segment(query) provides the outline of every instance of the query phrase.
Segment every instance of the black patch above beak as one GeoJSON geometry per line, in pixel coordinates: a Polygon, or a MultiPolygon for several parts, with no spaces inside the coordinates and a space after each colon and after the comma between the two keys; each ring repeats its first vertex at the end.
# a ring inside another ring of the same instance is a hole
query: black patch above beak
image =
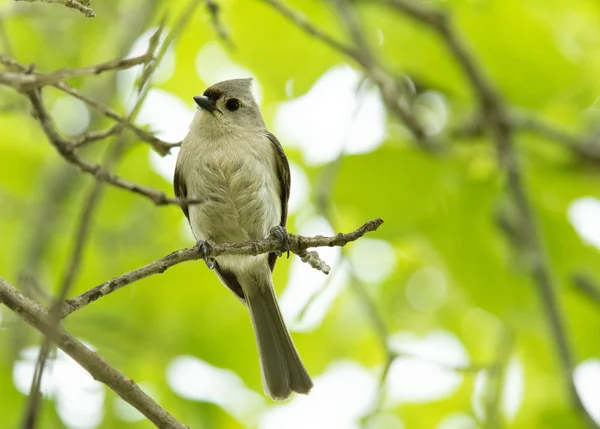
{"type": "Polygon", "coordinates": [[[193,98],[196,103],[200,108],[209,112],[214,115],[214,111],[218,110],[215,101],[214,101],[209,98],[205,96],[194,96],[193,98]]]}

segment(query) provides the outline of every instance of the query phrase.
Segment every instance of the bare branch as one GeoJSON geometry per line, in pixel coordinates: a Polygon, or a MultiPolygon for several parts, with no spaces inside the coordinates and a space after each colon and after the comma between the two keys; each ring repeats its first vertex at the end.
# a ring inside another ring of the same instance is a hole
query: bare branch
{"type": "Polygon", "coordinates": [[[135,184],[111,173],[98,164],[86,160],[78,156],[74,150],[74,144],[64,139],[58,134],[44,105],[39,90],[33,90],[27,94],[32,104],[35,114],[48,138],[50,142],[67,161],[81,170],[92,175],[98,179],[106,182],[118,187],[146,197],[152,200],[156,205],[175,204],[191,204],[199,202],[197,201],[186,201],[168,197],[162,192],[146,186],[135,184]]]}
{"type": "Polygon", "coordinates": [[[94,17],[96,16],[93,10],[89,7],[89,1],[65,0],[14,0],[16,1],[20,1],[32,3],[34,2],[53,3],[61,4],[69,8],[75,9],[84,14],[85,17],[94,17]]]}
{"type": "MultiPolygon", "coordinates": [[[[201,259],[199,250],[195,247],[176,251],[152,263],[105,282],[78,296],[65,302],[62,311],[63,318],[97,300],[125,286],[149,276],[162,273],[171,267],[182,262],[201,259]]],[[[347,234],[340,233],[334,236],[328,237],[321,236],[307,237],[289,234],[291,252],[301,255],[309,248],[322,247],[344,246],[349,243],[358,239],[367,233],[377,230],[382,223],[382,219],[378,218],[368,222],[356,230],[347,234]]],[[[208,257],[216,257],[220,255],[254,255],[282,251],[284,246],[280,240],[271,236],[263,240],[251,242],[214,244],[208,257]]]]}
{"type": "Polygon", "coordinates": [[[86,147],[90,144],[96,141],[102,140],[115,135],[119,134],[123,129],[123,125],[117,124],[103,131],[93,131],[87,132],[79,136],[73,143],[73,149],[79,149],[83,147],[86,147]]]}
{"type": "MultiPolygon", "coordinates": [[[[261,0],[270,5],[310,35],[323,42],[327,45],[352,59],[363,67],[370,80],[376,84],[388,109],[393,112],[412,134],[417,142],[425,149],[435,151],[440,150],[440,144],[428,137],[425,131],[409,109],[401,103],[401,95],[396,81],[377,64],[369,51],[365,48],[364,39],[360,35],[361,48],[346,45],[336,40],[314,25],[303,15],[278,0],[261,0]]],[[[351,34],[355,37],[361,33],[353,19],[348,17],[341,21],[347,25],[351,34]]],[[[347,12],[347,8],[342,7],[343,11],[347,12]]]]}
{"type": "Polygon", "coordinates": [[[127,128],[135,133],[137,137],[151,145],[157,153],[163,156],[169,153],[172,147],[179,145],[179,143],[173,144],[165,142],[159,139],[151,133],[140,128],[132,124],[130,120],[123,117],[106,105],[95,100],[83,94],[74,88],[63,82],[51,85],[83,101],[91,107],[117,122],[123,127],[127,128]]]}
{"type": "MultiPolygon", "coordinates": [[[[94,109],[100,112],[106,116],[118,122],[120,125],[129,129],[135,133],[137,137],[151,145],[157,153],[163,156],[169,153],[171,148],[179,145],[179,143],[173,144],[165,142],[157,138],[153,134],[138,127],[131,123],[131,121],[123,117],[106,105],[91,98],[62,81],[51,83],[50,85],[74,97],[79,99],[94,109]]],[[[4,54],[0,53],[0,62],[11,70],[19,72],[28,76],[32,76],[28,72],[28,68],[4,54]]],[[[78,148],[94,141],[100,140],[102,138],[93,138],[88,141],[83,137],[73,144],[78,148]]],[[[81,69],[88,69],[96,67],[101,68],[106,68],[108,64],[118,62],[119,60],[102,64],[81,69]]],[[[136,58],[138,59],[143,58],[147,60],[153,58],[149,52],[144,55],[136,58]]],[[[115,130],[115,133],[119,131],[115,130]]]]}
{"type": "Polygon", "coordinates": [[[213,27],[219,38],[224,41],[232,47],[234,46],[233,42],[230,37],[229,33],[223,24],[221,20],[221,12],[220,5],[214,0],[205,0],[208,9],[210,14],[211,20],[213,27]]]}
{"type": "Polygon", "coordinates": [[[573,276],[572,280],[576,288],[585,295],[592,301],[596,304],[600,306],[600,285],[596,282],[589,276],[583,273],[577,273],[573,276]]]}
{"type": "MultiPolygon", "coordinates": [[[[0,83],[11,86],[20,91],[25,91],[46,85],[50,85],[72,78],[99,74],[106,71],[115,71],[130,68],[145,63],[150,59],[147,54],[136,57],[127,59],[118,59],[96,65],[79,68],[62,69],[52,73],[43,73],[33,72],[26,70],[22,72],[0,72],[0,83]]],[[[0,53],[0,62],[4,64],[9,64],[14,67],[18,64],[15,61],[0,53]]]]}
{"type": "Polygon", "coordinates": [[[514,127],[535,133],[549,140],[558,142],[566,146],[580,158],[596,162],[600,162],[600,141],[595,141],[577,136],[569,133],[534,115],[523,112],[513,112],[511,116],[511,120],[514,125],[514,127]]]}
{"type": "Polygon", "coordinates": [[[290,20],[311,36],[321,41],[335,50],[340,52],[360,63],[362,63],[359,53],[354,48],[336,40],[320,29],[312,24],[304,15],[294,10],[279,0],[262,0],[263,2],[268,4],[278,11],[282,15],[290,20]]]}
{"type": "Polygon", "coordinates": [[[48,310],[34,301],[26,297],[0,276],[0,301],[17,314],[33,327],[50,338],[61,349],[78,363],[97,380],[105,384],[121,397],[144,415],[159,428],[187,429],[187,427],[172,416],[145,393],[139,387],[136,383],[114,368],[60,326],[54,326],[49,319],[48,310]]]}

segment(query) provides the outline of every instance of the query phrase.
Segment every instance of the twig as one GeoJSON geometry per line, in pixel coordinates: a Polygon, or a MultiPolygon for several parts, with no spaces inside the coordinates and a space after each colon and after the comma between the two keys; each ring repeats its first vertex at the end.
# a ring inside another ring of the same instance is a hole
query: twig
{"type": "Polygon", "coordinates": [[[37,422],[38,412],[41,402],[42,397],[41,392],[41,385],[43,373],[47,362],[47,358],[51,350],[51,342],[48,337],[44,337],[44,340],[38,354],[36,361],[26,408],[24,420],[22,427],[24,429],[31,429],[35,428],[37,422]]]}
{"type": "Polygon", "coordinates": [[[174,198],[168,197],[162,192],[146,186],[135,184],[111,173],[98,164],[86,160],[77,155],[74,150],[74,145],[60,136],[52,123],[52,121],[43,103],[39,90],[33,90],[27,94],[32,104],[35,114],[50,142],[67,161],[81,170],[92,175],[98,179],[106,182],[118,187],[146,197],[152,200],[156,205],[175,204],[191,204],[199,202],[197,201],[185,201],[174,198]]]}
{"type": "Polygon", "coordinates": [[[105,384],[121,397],[144,415],[159,428],[185,429],[189,428],[177,420],[140,389],[136,383],[114,368],[60,326],[55,326],[51,323],[47,309],[22,294],[5,280],[0,277],[0,300],[9,308],[16,313],[34,328],[52,339],[63,351],[77,362],[97,380],[105,384]]]}
{"type": "Polygon", "coordinates": [[[501,408],[506,379],[506,373],[510,358],[512,354],[514,345],[514,339],[512,335],[508,330],[505,329],[497,346],[496,361],[487,371],[487,379],[486,388],[484,393],[485,429],[498,429],[503,427],[501,408]]]}
{"type": "Polygon", "coordinates": [[[93,99],[83,94],[74,88],[63,82],[59,82],[53,86],[70,95],[81,100],[88,105],[108,117],[114,120],[119,124],[135,133],[138,138],[150,144],[159,155],[163,156],[169,153],[172,148],[178,145],[165,142],[159,139],[151,133],[138,127],[131,123],[131,121],[123,117],[108,106],[93,99]]]}
{"type": "Polygon", "coordinates": [[[103,131],[95,131],[87,132],[81,135],[75,140],[73,142],[73,149],[79,149],[87,146],[92,143],[96,141],[102,140],[114,135],[118,134],[123,130],[123,125],[117,124],[103,131]]]}
{"type": "Polygon", "coordinates": [[[233,42],[229,36],[228,32],[221,20],[221,9],[218,3],[214,0],[205,0],[206,5],[210,15],[212,24],[215,31],[220,39],[224,41],[232,47],[234,47],[233,42]]]}
{"type": "Polygon", "coordinates": [[[549,140],[561,143],[574,152],[575,154],[583,159],[587,159],[596,162],[600,162],[600,141],[594,141],[590,139],[581,138],[556,127],[536,116],[522,112],[514,111],[511,116],[511,120],[515,128],[517,128],[535,133],[549,140]]]}
{"type": "MultiPolygon", "coordinates": [[[[60,314],[63,302],[71,289],[79,270],[84,249],[91,226],[93,214],[97,205],[101,198],[105,183],[101,181],[95,181],[92,190],[85,203],[75,237],[75,242],[71,259],[57,297],[50,311],[50,322],[56,326],[60,321],[60,314]]],[[[27,410],[27,422],[31,425],[24,429],[29,429],[34,427],[39,408],[41,394],[40,389],[40,384],[48,355],[50,351],[50,337],[45,337],[37,359],[36,374],[32,383],[27,410]]],[[[183,12],[178,22],[165,41],[158,54],[152,62],[148,61],[144,70],[143,77],[149,82],[157,67],[164,56],[169,46],[185,27],[190,18],[197,3],[193,0],[183,12]]],[[[109,172],[117,162],[125,150],[127,141],[121,137],[107,155],[103,168],[109,172]]],[[[125,123],[130,124],[134,121],[147,95],[150,84],[146,85],[142,82],[142,90],[127,118],[125,123]]],[[[144,57],[148,59],[153,58],[163,26],[161,25],[159,29],[151,39],[146,53],[144,57]]],[[[63,81],[58,83],[62,86],[66,86],[63,81]]]]}
{"type": "Polygon", "coordinates": [[[84,14],[85,17],[94,17],[96,16],[93,10],[89,7],[89,1],[84,2],[75,0],[14,0],[17,1],[29,2],[31,3],[35,2],[54,3],[61,4],[69,8],[75,9],[84,14]]]}
{"type": "MultiPolygon", "coordinates": [[[[179,143],[173,144],[162,141],[149,132],[137,127],[128,120],[106,105],[84,94],[62,81],[50,84],[50,85],[74,97],[79,99],[97,111],[114,120],[120,125],[129,129],[135,133],[137,137],[151,145],[157,153],[163,156],[169,153],[171,148],[179,145],[179,143]]],[[[0,53],[0,62],[11,70],[26,73],[28,68],[8,56],[4,54],[0,53]]],[[[77,149],[99,139],[80,137],[74,144],[77,149]]],[[[136,58],[146,58],[147,60],[153,58],[149,52],[144,55],[136,58]]]]}
{"type": "MultiPolygon", "coordinates": [[[[96,65],[79,68],[72,68],[60,70],[52,73],[22,72],[0,72],[0,83],[11,86],[20,91],[27,91],[33,88],[50,85],[72,78],[99,74],[106,71],[115,71],[130,68],[147,62],[149,58],[147,54],[136,57],[125,59],[118,59],[96,65]]],[[[4,64],[10,64],[15,65],[15,62],[4,54],[0,54],[0,61],[4,64]]]]}
{"type": "Polygon", "coordinates": [[[294,10],[279,0],[262,0],[263,2],[268,4],[278,11],[282,15],[292,21],[297,26],[304,30],[309,35],[321,41],[332,48],[361,63],[360,54],[352,47],[344,44],[336,40],[320,29],[312,24],[305,16],[294,10]]]}
{"type": "Polygon", "coordinates": [[[576,288],[594,302],[595,304],[600,305],[600,286],[589,276],[583,273],[577,273],[573,276],[572,280],[576,288]]]}
{"type": "MultiPolygon", "coordinates": [[[[311,36],[323,42],[327,45],[352,59],[362,66],[370,79],[377,85],[384,101],[387,106],[411,132],[417,143],[427,150],[436,151],[440,150],[440,143],[429,138],[424,130],[412,113],[401,102],[401,96],[395,80],[380,67],[375,62],[368,50],[346,45],[336,40],[310,22],[305,16],[294,10],[279,0],[261,0],[271,6],[311,36]]],[[[349,24],[351,34],[358,35],[357,26],[345,19],[344,23],[349,24]]]]}
{"type": "MultiPolygon", "coordinates": [[[[171,267],[182,262],[201,259],[199,250],[195,247],[176,251],[152,263],[105,282],[82,294],[65,302],[61,314],[63,318],[97,300],[127,285],[149,276],[162,273],[171,267]]],[[[290,251],[299,255],[309,248],[322,247],[344,246],[349,243],[358,239],[367,233],[377,230],[384,220],[378,218],[368,222],[353,232],[327,237],[322,236],[306,237],[290,234],[290,251]]],[[[259,241],[240,243],[226,243],[212,245],[212,250],[208,256],[213,258],[222,255],[254,255],[282,251],[284,246],[279,239],[272,237],[259,241]]]]}

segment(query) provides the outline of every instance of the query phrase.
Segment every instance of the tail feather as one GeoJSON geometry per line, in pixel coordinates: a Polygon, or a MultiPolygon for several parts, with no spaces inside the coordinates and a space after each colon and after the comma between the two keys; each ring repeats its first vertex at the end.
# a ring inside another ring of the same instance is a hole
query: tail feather
{"type": "Polygon", "coordinates": [[[244,288],[257,342],[260,359],[263,384],[266,394],[276,400],[285,400],[294,392],[308,394],[313,384],[300,358],[282,318],[272,283],[270,271],[266,270],[258,275],[248,276],[247,281],[251,283],[244,288]]]}

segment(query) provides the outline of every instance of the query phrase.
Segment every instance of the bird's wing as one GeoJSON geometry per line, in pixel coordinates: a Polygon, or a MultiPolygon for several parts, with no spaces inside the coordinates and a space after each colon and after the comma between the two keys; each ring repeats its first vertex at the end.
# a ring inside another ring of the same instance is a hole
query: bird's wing
{"type": "MultiPolygon", "coordinates": [[[[288,202],[290,194],[291,182],[291,177],[289,164],[282,146],[273,133],[267,132],[267,136],[271,143],[274,151],[275,164],[280,185],[281,215],[280,226],[285,227],[287,222],[288,208],[288,202]]],[[[271,253],[269,256],[269,265],[272,271],[273,271],[277,258],[276,253],[271,253]]]]}
{"type": "MultiPolygon", "coordinates": [[[[175,169],[174,178],[174,193],[177,198],[187,198],[187,187],[183,176],[180,169],[179,165],[177,164],[175,169]]],[[[189,222],[189,211],[187,205],[182,205],[181,208],[189,222]]]]}

